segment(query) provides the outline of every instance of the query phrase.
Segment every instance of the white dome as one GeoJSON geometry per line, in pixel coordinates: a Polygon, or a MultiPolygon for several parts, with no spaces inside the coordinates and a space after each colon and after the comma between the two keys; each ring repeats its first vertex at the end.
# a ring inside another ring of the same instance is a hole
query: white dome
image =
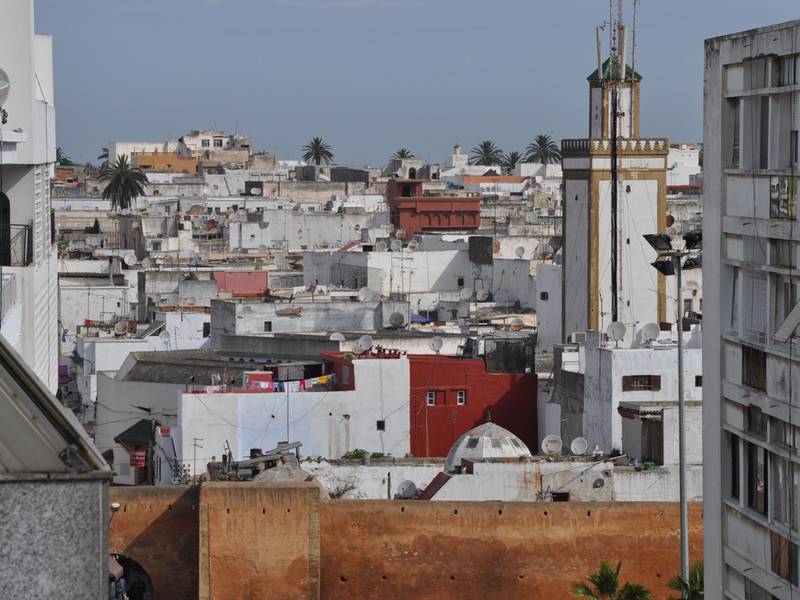
{"type": "Polygon", "coordinates": [[[512,459],[533,457],[530,450],[516,435],[494,423],[488,422],[478,426],[463,434],[450,449],[445,464],[445,472],[453,472],[456,466],[461,465],[464,458],[478,463],[487,459],[512,459]]]}

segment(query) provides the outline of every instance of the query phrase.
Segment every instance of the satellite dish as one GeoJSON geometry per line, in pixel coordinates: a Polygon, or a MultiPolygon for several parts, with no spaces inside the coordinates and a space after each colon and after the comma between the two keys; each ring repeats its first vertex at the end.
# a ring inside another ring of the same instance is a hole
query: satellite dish
{"type": "Polygon", "coordinates": [[[398,239],[393,239],[390,244],[391,251],[394,252],[400,252],[402,249],[402,242],[398,239]]]}
{"type": "Polygon", "coordinates": [[[658,324],[654,323],[648,323],[644,325],[640,333],[643,341],[648,342],[652,341],[657,339],[660,333],[660,328],[658,324]]]}
{"type": "Polygon", "coordinates": [[[7,74],[0,68],[0,106],[2,106],[8,95],[10,90],[10,81],[7,74]]]}
{"type": "Polygon", "coordinates": [[[398,485],[397,491],[395,495],[395,499],[401,499],[412,500],[416,498],[420,492],[417,487],[412,481],[406,480],[398,485]]]}
{"type": "Polygon", "coordinates": [[[624,323],[617,321],[610,323],[606,331],[607,338],[613,341],[619,341],[625,338],[626,331],[626,327],[624,323]]]}
{"type": "Polygon", "coordinates": [[[560,454],[563,446],[562,438],[556,434],[551,434],[544,438],[541,445],[542,451],[547,455],[551,456],[560,454]]]}
{"type": "Polygon", "coordinates": [[[525,252],[525,248],[521,246],[519,246],[515,249],[515,253],[517,257],[521,259],[524,256],[525,252]]]}
{"type": "Polygon", "coordinates": [[[148,257],[147,257],[142,260],[142,266],[144,269],[148,269],[152,267],[152,260],[148,257]]]}
{"type": "Polygon", "coordinates": [[[128,330],[128,320],[120,320],[115,323],[114,327],[114,331],[116,335],[124,335],[128,330]]]}
{"type": "Polygon", "coordinates": [[[366,352],[370,350],[373,345],[373,340],[371,336],[367,335],[363,335],[358,339],[354,345],[354,349],[357,353],[361,354],[366,352]]]}
{"type": "Polygon", "coordinates": [[[411,252],[413,252],[417,250],[418,246],[418,242],[415,240],[411,240],[407,245],[406,249],[411,252]]]}
{"type": "Polygon", "coordinates": [[[540,243],[536,248],[534,252],[537,259],[542,260],[547,260],[553,257],[554,251],[553,247],[549,244],[545,243],[540,243]]]}
{"type": "Polygon", "coordinates": [[[165,329],[163,329],[159,335],[159,337],[163,340],[169,340],[170,336],[169,332],[165,329]]]}
{"type": "Polygon", "coordinates": [[[398,238],[404,238],[406,234],[405,230],[401,228],[398,228],[395,232],[395,237],[398,238]]]}
{"type": "Polygon", "coordinates": [[[135,256],[130,254],[126,254],[123,259],[124,263],[128,266],[132,266],[136,264],[136,258],[135,256]]]}
{"type": "Polygon", "coordinates": [[[329,339],[332,341],[345,341],[345,337],[342,333],[338,332],[335,332],[330,335],[329,339]]]}
{"type": "Polygon", "coordinates": [[[429,346],[434,352],[438,354],[443,347],[444,341],[440,336],[436,336],[430,339],[429,346]]]}
{"type": "Polygon", "coordinates": [[[570,445],[570,449],[573,455],[580,456],[585,454],[588,448],[588,443],[586,439],[582,437],[578,437],[573,440],[570,445]]]}
{"type": "Polygon", "coordinates": [[[389,320],[392,327],[394,328],[398,328],[402,327],[405,323],[405,317],[402,313],[398,312],[393,312],[390,316],[389,320]]]}
{"type": "Polygon", "coordinates": [[[501,244],[499,240],[495,239],[493,241],[493,252],[494,254],[498,254],[501,250],[501,244]]]}
{"type": "Polygon", "coordinates": [[[360,302],[372,302],[375,298],[375,294],[370,288],[366,287],[362,287],[358,293],[358,298],[360,302]]]}
{"type": "Polygon", "coordinates": [[[258,250],[263,253],[267,251],[267,246],[263,244],[260,244],[258,250]]]}
{"type": "Polygon", "coordinates": [[[507,293],[503,290],[499,290],[493,293],[494,302],[498,303],[503,303],[507,301],[508,297],[507,293]]]}
{"type": "Polygon", "coordinates": [[[375,245],[375,250],[379,252],[384,252],[387,250],[387,246],[386,242],[382,241],[378,241],[375,245]]]}
{"type": "Polygon", "coordinates": [[[464,301],[467,301],[471,299],[473,295],[473,290],[472,290],[468,288],[462,288],[459,294],[460,299],[464,301]]]}
{"type": "Polygon", "coordinates": [[[488,300],[489,296],[489,293],[486,289],[482,289],[477,291],[476,295],[476,299],[480,302],[484,302],[488,300]]]}
{"type": "Polygon", "coordinates": [[[519,331],[523,328],[524,324],[524,323],[521,318],[516,317],[511,320],[510,325],[510,329],[513,331],[519,331]]]}

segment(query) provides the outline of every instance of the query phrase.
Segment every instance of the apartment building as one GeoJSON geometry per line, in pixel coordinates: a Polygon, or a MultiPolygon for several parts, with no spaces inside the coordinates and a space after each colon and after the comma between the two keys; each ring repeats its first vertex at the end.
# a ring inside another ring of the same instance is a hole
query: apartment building
{"type": "Polygon", "coordinates": [[[800,20],[706,40],[705,48],[704,215],[704,405],[705,591],[708,598],[762,599],[798,597],[798,548],[800,544],[800,458],[797,453],[800,417],[800,331],[800,274],[797,270],[800,229],[797,225],[798,161],[798,131],[800,127],[800,20]]]}

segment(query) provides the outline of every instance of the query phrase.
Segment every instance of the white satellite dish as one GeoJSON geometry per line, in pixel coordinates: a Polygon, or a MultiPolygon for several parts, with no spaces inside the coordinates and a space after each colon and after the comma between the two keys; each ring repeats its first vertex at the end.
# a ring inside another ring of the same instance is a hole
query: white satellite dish
{"type": "Polygon", "coordinates": [[[549,244],[545,243],[540,243],[536,248],[534,252],[537,259],[542,260],[547,260],[552,258],[554,251],[553,247],[549,244]]]}
{"type": "Polygon", "coordinates": [[[161,299],[161,294],[155,293],[157,294],[152,294],[151,298],[154,303],[160,303],[161,299]]]}
{"type": "Polygon", "coordinates": [[[444,341],[440,336],[436,336],[430,339],[429,346],[434,352],[438,354],[443,347],[444,341]]]}
{"type": "Polygon", "coordinates": [[[551,456],[560,454],[563,446],[562,438],[556,434],[552,434],[545,437],[542,442],[541,447],[544,454],[551,456]]]}
{"type": "Polygon", "coordinates": [[[375,294],[370,288],[366,287],[362,287],[358,293],[358,298],[360,302],[372,302],[375,298],[375,294]]]}
{"type": "Polygon", "coordinates": [[[607,328],[606,333],[607,337],[611,340],[617,342],[624,339],[626,332],[626,327],[624,323],[617,321],[610,324],[607,328]]]}
{"type": "Polygon", "coordinates": [[[523,328],[524,324],[524,323],[521,318],[516,317],[511,320],[510,325],[510,329],[513,331],[519,331],[523,328]]]}
{"type": "Polygon", "coordinates": [[[398,239],[393,239],[390,244],[391,251],[394,252],[400,252],[402,249],[402,242],[398,239]]]}
{"type": "Polygon", "coordinates": [[[389,320],[390,324],[393,328],[399,328],[405,325],[405,317],[402,313],[398,312],[393,312],[390,316],[389,320]]]}
{"type": "Polygon", "coordinates": [[[400,483],[397,488],[395,495],[395,499],[401,499],[412,500],[416,499],[419,493],[419,490],[413,481],[405,480],[400,483]]]}
{"type": "Polygon", "coordinates": [[[480,302],[484,302],[488,300],[489,296],[489,292],[485,289],[481,289],[476,292],[476,299],[480,302]]]}
{"type": "Polygon", "coordinates": [[[472,290],[468,288],[462,288],[459,293],[459,296],[461,300],[466,301],[470,300],[473,296],[473,290],[472,290]]]}
{"type": "Polygon", "coordinates": [[[395,237],[398,238],[404,238],[406,233],[404,229],[400,228],[395,231],[395,237]]]}
{"type": "Polygon", "coordinates": [[[144,269],[148,269],[152,267],[152,260],[148,257],[147,257],[142,260],[142,266],[144,269]]]}
{"type": "Polygon", "coordinates": [[[170,335],[168,331],[165,329],[164,329],[160,332],[159,337],[163,340],[168,340],[170,339],[170,335]]]}
{"type": "Polygon", "coordinates": [[[4,105],[4,102],[8,96],[10,89],[10,81],[7,74],[0,68],[0,106],[4,105]]]}
{"type": "Polygon", "coordinates": [[[521,259],[524,256],[525,252],[525,248],[521,246],[519,246],[515,249],[515,253],[517,257],[521,259]]]}
{"type": "Polygon", "coordinates": [[[120,320],[115,323],[114,327],[114,331],[116,335],[123,335],[127,333],[128,329],[128,320],[120,320]]]}
{"type": "Polygon", "coordinates": [[[407,244],[406,248],[408,251],[413,252],[417,250],[418,246],[418,242],[416,240],[412,240],[407,244]]]}
{"type": "Polygon", "coordinates": [[[360,354],[364,353],[370,350],[373,345],[373,339],[368,335],[363,335],[355,342],[354,347],[354,351],[360,354]]]}
{"type": "Polygon", "coordinates": [[[123,259],[124,263],[128,266],[134,266],[136,263],[136,258],[135,256],[130,254],[126,254],[123,259]]]}
{"type": "Polygon", "coordinates": [[[386,242],[382,241],[378,241],[375,245],[375,250],[379,252],[384,252],[387,250],[387,246],[386,242]]]}
{"type": "Polygon", "coordinates": [[[345,341],[345,337],[342,333],[338,332],[335,332],[330,335],[329,339],[332,341],[345,341]]]}
{"type": "Polygon", "coordinates": [[[578,437],[573,440],[570,445],[570,448],[573,455],[580,456],[585,454],[588,448],[588,443],[586,439],[582,437],[578,437]]]}
{"type": "Polygon", "coordinates": [[[648,342],[652,341],[657,339],[660,333],[660,328],[658,324],[654,323],[646,323],[641,330],[640,334],[643,341],[648,342]]]}

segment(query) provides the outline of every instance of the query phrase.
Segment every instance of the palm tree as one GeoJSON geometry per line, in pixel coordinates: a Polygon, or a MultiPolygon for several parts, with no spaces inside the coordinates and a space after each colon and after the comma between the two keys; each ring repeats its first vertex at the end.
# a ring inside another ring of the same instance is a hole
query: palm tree
{"type": "Polygon", "coordinates": [[[103,162],[100,164],[104,164],[108,163],[109,155],[109,149],[106,147],[102,147],[101,152],[101,154],[96,159],[103,162]]]}
{"type": "Polygon", "coordinates": [[[526,148],[526,155],[525,160],[528,162],[535,162],[544,164],[561,163],[561,155],[558,145],[547,135],[537,135],[532,142],[526,148]]]}
{"type": "Polygon", "coordinates": [[[333,161],[333,155],[331,146],[326,143],[319,137],[315,137],[303,147],[304,152],[303,159],[308,162],[312,162],[317,165],[324,163],[329,164],[333,161]]]}
{"type": "Polygon", "coordinates": [[[56,150],[56,161],[58,165],[65,166],[69,166],[74,164],[71,158],[64,151],[59,145],[56,150]]]}
{"type": "Polygon", "coordinates": [[[681,593],[686,592],[685,598],[688,600],[703,600],[704,596],[704,565],[703,561],[699,561],[691,565],[689,572],[688,586],[682,579],[680,573],[674,575],[667,584],[667,588],[681,593]]]}
{"type": "Polygon", "coordinates": [[[147,176],[141,170],[130,165],[127,155],[122,154],[114,162],[105,164],[100,171],[99,180],[108,182],[102,193],[102,198],[111,200],[112,209],[127,209],[136,198],[144,194],[144,185],[148,183],[147,176]]]}
{"type": "Polygon", "coordinates": [[[415,155],[409,150],[405,148],[401,148],[396,151],[392,157],[392,159],[410,159],[415,158],[415,155]]]}
{"type": "Polygon", "coordinates": [[[491,140],[485,140],[471,150],[470,164],[474,165],[489,166],[498,165],[502,163],[504,155],[501,149],[491,140]]]}
{"type": "Polygon", "coordinates": [[[572,585],[572,596],[580,598],[586,598],[592,600],[652,600],[652,595],[643,585],[627,582],[620,589],[619,580],[619,575],[622,563],[618,562],[614,570],[606,561],[601,561],[598,571],[591,573],[587,579],[590,585],[578,581],[572,585]]]}
{"type": "Polygon", "coordinates": [[[517,151],[512,151],[504,156],[502,163],[504,170],[509,174],[513,171],[517,164],[522,161],[522,155],[517,151]]]}

